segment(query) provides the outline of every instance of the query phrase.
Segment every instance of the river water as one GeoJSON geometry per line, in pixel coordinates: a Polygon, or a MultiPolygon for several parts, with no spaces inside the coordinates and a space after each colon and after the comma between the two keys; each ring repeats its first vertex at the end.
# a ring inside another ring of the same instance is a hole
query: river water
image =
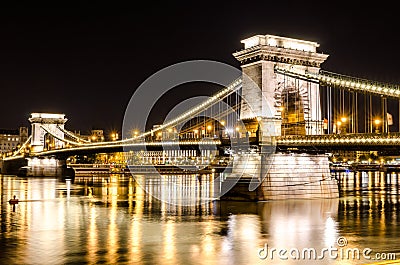
{"type": "Polygon", "coordinates": [[[77,177],[74,182],[59,180],[55,178],[21,178],[14,176],[1,176],[1,205],[0,264],[208,264],[366,264],[382,259],[400,258],[399,195],[400,188],[397,175],[380,172],[343,172],[340,176],[341,199],[292,200],[257,202],[229,202],[209,200],[212,189],[207,189],[197,192],[189,187],[198,185],[199,179],[194,175],[165,176],[158,179],[142,175],[133,177],[126,175],[107,175],[92,177],[77,177]],[[186,182],[184,190],[178,188],[170,189],[164,183],[186,182]],[[164,202],[179,197],[184,207],[164,202]],[[19,200],[18,204],[12,205],[8,201],[15,195],[19,200]],[[152,196],[144,190],[152,192],[152,196]]]}

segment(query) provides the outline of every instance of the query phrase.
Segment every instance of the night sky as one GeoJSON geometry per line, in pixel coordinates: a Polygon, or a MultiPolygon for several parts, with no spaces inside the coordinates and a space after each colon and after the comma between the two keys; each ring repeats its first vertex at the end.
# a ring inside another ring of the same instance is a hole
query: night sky
{"type": "MultiPolygon", "coordinates": [[[[28,9],[20,8],[0,10],[0,86],[1,90],[0,127],[10,129],[29,125],[28,119],[31,112],[45,112],[64,113],[68,119],[66,128],[85,132],[95,127],[107,130],[120,130],[125,109],[134,91],[146,78],[165,67],[188,60],[203,59],[213,60],[240,67],[232,53],[242,48],[240,40],[256,34],[271,34],[320,42],[319,51],[330,55],[321,68],[325,70],[380,81],[400,84],[400,57],[399,44],[400,25],[397,8],[392,4],[386,4],[382,1],[370,3],[362,1],[350,5],[332,1],[335,5],[330,6],[323,1],[316,2],[298,1],[247,1],[233,2],[189,1],[183,2],[161,1],[148,1],[135,6],[118,9],[105,6],[100,8],[96,6],[70,9],[28,9]]],[[[181,100],[194,95],[209,95],[216,88],[191,86],[190,89],[184,89],[163,98],[165,111],[181,100]]],[[[154,122],[160,122],[154,117],[154,122]]]]}

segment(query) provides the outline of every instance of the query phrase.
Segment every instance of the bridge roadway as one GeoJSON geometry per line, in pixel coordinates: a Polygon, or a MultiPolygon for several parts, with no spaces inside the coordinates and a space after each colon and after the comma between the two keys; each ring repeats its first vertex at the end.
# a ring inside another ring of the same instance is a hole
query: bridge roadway
{"type": "Polygon", "coordinates": [[[215,149],[216,146],[222,146],[221,142],[222,141],[218,140],[201,139],[196,141],[194,140],[167,141],[147,142],[126,143],[116,142],[118,143],[110,142],[101,142],[97,145],[92,144],[66,148],[49,150],[29,154],[30,157],[51,156],[55,156],[61,158],[65,158],[72,155],[86,154],[103,153],[108,153],[128,151],[138,151],[145,150],[149,151],[170,150],[199,150],[215,149]]]}
{"type": "Polygon", "coordinates": [[[391,132],[386,134],[372,133],[342,134],[311,135],[303,136],[282,136],[276,138],[276,145],[279,150],[290,150],[294,151],[298,150],[309,151],[313,150],[318,151],[342,150],[363,151],[385,151],[389,153],[394,153],[398,154],[400,147],[400,133],[396,132],[396,133],[391,132]]]}
{"type": "MultiPolygon", "coordinates": [[[[379,150],[397,154],[400,147],[400,133],[395,133],[391,132],[386,134],[365,134],[361,133],[355,134],[335,134],[298,136],[292,135],[276,137],[272,140],[278,151],[301,152],[328,152],[332,150],[372,150],[370,151],[379,150]]],[[[120,152],[128,150],[136,151],[145,150],[149,151],[164,150],[200,150],[213,149],[220,147],[226,147],[231,145],[231,140],[227,139],[197,139],[190,140],[149,142],[125,143],[102,142],[97,145],[91,145],[49,150],[41,152],[28,154],[32,157],[47,156],[55,156],[61,158],[65,158],[72,155],[100,153],[105,153],[120,152]]],[[[250,145],[256,145],[259,143],[254,139],[249,139],[250,145]]],[[[4,160],[14,159],[10,157],[4,160]]],[[[235,142],[233,137],[232,142],[235,142]]]]}

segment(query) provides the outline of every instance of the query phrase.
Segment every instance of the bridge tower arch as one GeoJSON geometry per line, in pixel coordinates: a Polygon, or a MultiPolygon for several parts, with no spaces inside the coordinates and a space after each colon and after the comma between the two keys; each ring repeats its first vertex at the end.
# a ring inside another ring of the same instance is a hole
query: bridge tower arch
{"type": "Polygon", "coordinates": [[[279,136],[291,131],[290,130],[282,131],[282,119],[285,114],[289,114],[286,107],[282,99],[286,97],[282,94],[285,92],[292,92],[291,87],[295,87],[298,89],[300,104],[303,108],[302,117],[298,117],[298,124],[302,124],[303,128],[300,130],[292,130],[307,135],[315,135],[323,133],[323,119],[321,112],[319,86],[318,84],[296,79],[290,77],[275,73],[274,68],[278,67],[285,70],[290,70],[302,73],[318,73],[320,69],[320,65],[327,59],[328,55],[317,52],[318,43],[314,42],[271,35],[256,35],[241,41],[244,45],[244,49],[240,51],[233,53],[234,57],[240,62],[243,74],[242,96],[244,100],[242,103],[240,117],[247,124],[254,123],[255,119],[259,120],[263,132],[269,136],[279,136]]]}
{"type": "Polygon", "coordinates": [[[31,124],[32,128],[31,151],[35,153],[35,152],[39,152],[44,151],[45,147],[47,147],[48,143],[46,143],[46,135],[50,134],[54,135],[52,143],[52,148],[63,148],[65,144],[62,140],[64,137],[64,132],[58,128],[64,129],[64,126],[67,120],[65,117],[65,114],[41,113],[31,113],[29,120],[31,124]]]}

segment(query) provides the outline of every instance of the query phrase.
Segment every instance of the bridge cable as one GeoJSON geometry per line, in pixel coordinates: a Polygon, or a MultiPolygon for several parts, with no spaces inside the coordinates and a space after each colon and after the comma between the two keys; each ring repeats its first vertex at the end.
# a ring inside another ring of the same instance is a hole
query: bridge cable
{"type": "Polygon", "coordinates": [[[338,74],[331,72],[320,70],[319,73],[312,73],[307,71],[304,73],[302,73],[277,67],[273,68],[276,73],[283,74],[296,78],[304,80],[321,84],[329,85],[340,88],[345,88],[350,90],[362,92],[364,91],[372,94],[383,95],[389,97],[396,98],[400,98],[400,85],[393,84],[381,82],[364,79],[338,74]]]}
{"type": "Polygon", "coordinates": [[[179,116],[167,122],[156,128],[154,128],[139,135],[129,138],[110,142],[106,142],[88,143],[83,145],[88,146],[97,146],[113,144],[113,145],[126,144],[136,140],[143,139],[148,136],[150,136],[157,132],[169,127],[173,126],[203,112],[205,108],[206,109],[225,98],[234,93],[240,89],[242,85],[242,79],[238,78],[231,83],[226,87],[200,104],[185,112],[179,116]]]}
{"type": "Polygon", "coordinates": [[[27,138],[27,139],[17,151],[15,151],[11,157],[14,157],[18,155],[27,145],[27,144],[31,142],[32,135],[27,138]]]}
{"type": "Polygon", "coordinates": [[[81,141],[85,143],[89,143],[91,142],[87,140],[79,137],[73,133],[72,132],[60,127],[60,126],[57,125],[57,128],[64,133],[73,138],[79,141],[81,141]]]}
{"type": "Polygon", "coordinates": [[[87,145],[87,144],[75,142],[68,140],[64,138],[62,138],[57,135],[56,135],[47,128],[45,126],[41,125],[39,126],[53,137],[59,140],[60,141],[73,145],[84,146],[82,145],[87,145]]]}

